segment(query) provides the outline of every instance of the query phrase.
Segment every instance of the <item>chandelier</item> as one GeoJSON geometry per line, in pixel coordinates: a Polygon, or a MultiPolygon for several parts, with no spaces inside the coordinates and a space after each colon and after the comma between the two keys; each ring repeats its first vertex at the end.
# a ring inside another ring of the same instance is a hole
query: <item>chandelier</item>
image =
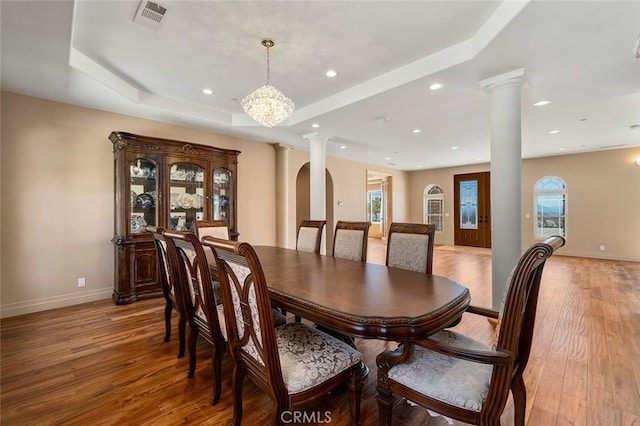
{"type": "Polygon", "coordinates": [[[261,42],[267,49],[267,79],[266,84],[248,95],[241,101],[241,105],[246,113],[257,122],[266,127],[272,127],[280,123],[289,117],[295,109],[294,103],[281,92],[270,85],[270,72],[269,49],[274,46],[273,40],[266,39],[261,42]]]}

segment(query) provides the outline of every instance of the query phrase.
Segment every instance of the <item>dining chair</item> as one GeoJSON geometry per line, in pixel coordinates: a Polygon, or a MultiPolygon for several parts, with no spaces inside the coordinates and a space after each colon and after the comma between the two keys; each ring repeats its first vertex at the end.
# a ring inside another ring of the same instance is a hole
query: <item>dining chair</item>
{"type": "Polygon", "coordinates": [[[164,341],[169,342],[171,334],[171,318],[172,312],[175,308],[179,316],[178,324],[179,344],[178,358],[183,357],[185,350],[186,316],[184,313],[183,302],[181,296],[181,292],[177,292],[172,280],[171,276],[166,244],[163,235],[165,228],[148,225],[144,228],[153,235],[157,254],[158,270],[158,275],[166,303],[164,312],[165,322],[165,334],[164,341]]]}
{"type": "MultiPolygon", "coordinates": [[[[363,262],[366,262],[367,252],[368,233],[371,223],[367,221],[338,221],[335,228],[333,246],[333,257],[363,262]]],[[[348,336],[318,325],[318,329],[346,343],[355,349],[356,347],[354,337],[348,336]]],[[[364,377],[368,376],[369,368],[363,362],[361,375],[364,377]]]]}
{"type": "MultiPolygon", "coordinates": [[[[298,228],[296,243],[296,251],[310,252],[320,254],[322,235],[323,229],[326,224],[326,220],[302,220],[298,228]]],[[[301,317],[296,314],[295,321],[297,322],[301,322],[301,317]]],[[[281,312],[286,316],[287,312],[286,310],[281,308],[281,312]]]]}
{"type": "Polygon", "coordinates": [[[195,232],[197,236],[201,239],[206,236],[212,236],[216,238],[229,239],[229,231],[227,223],[225,220],[196,220],[195,223],[195,232]]]}
{"type": "Polygon", "coordinates": [[[526,407],[526,389],[522,376],[527,364],[531,347],[539,289],[543,270],[547,259],[566,242],[563,237],[553,236],[540,243],[532,245],[520,258],[512,272],[505,290],[505,296],[499,311],[470,305],[467,312],[498,320],[494,344],[490,346],[451,330],[445,330],[415,343],[405,342],[401,350],[383,352],[377,356],[378,373],[377,398],[381,425],[390,425],[395,394],[447,418],[478,425],[498,425],[510,391],[513,396],[515,425],[523,426],[526,407]]]}
{"type": "Polygon", "coordinates": [[[305,252],[320,253],[323,228],[326,224],[326,220],[302,220],[298,228],[296,244],[296,250],[305,252]]]}
{"type": "MultiPolygon", "coordinates": [[[[195,233],[201,241],[204,236],[212,236],[216,238],[229,239],[229,232],[226,220],[197,220],[195,223],[195,233]]],[[[219,281],[215,267],[212,271],[212,283],[214,290],[214,294],[218,305],[222,304],[219,281]]]]}
{"type": "Polygon", "coordinates": [[[434,246],[434,241],[436,225],[431,224],[409,223],[397,223],[395,222],[390,225],[387,242],[386,265],[390,267],[394,267],[419,272],[432,273],[434,246]]]}
{"type": "Polygon", "coordinates": [[[212,248],[220,274],[223,300],[231,355],[234,365],[232,382],[233,394],[233,425],[240,425],[242,418],[242,389],[245,376],[250,379],[273,400],[275,405],[271,415],[271,424],[276,425],[284,424],[286,411],[295,406],[314,399],[325,397],[330,390],[347,380],[351,424],[360,424],[360,407],[362,383],[361,372],[362,354],[344,343],[303,323],[291,322],[275,328],[273,322],[268,288],[259,258],[250,244],[206,237],[204,243],[212,248]]]}
{"type": "Polygon", "coordinates": [[[336,225],[333,244],[333,256],[345,259],[366,262],[368,234],[371,223],[367,221],[359,222],[338,221],[336,225]]]}
{"type": "Polygon", "coordinates": [[[219,401],[221,386],[222,359],[227,347],[226,329],[224,325],[223,305],[217,305],[213,289],[208,261],[200,241],[194,233],[165,231],[163,235],[167,246],[168,255],[172,273],[172,281],[181,287],[185,311],[190,328],[188,345],[189,357],[188,377],[193,377],[196,366],[196,344],[199,335],[212,345],[212,362],[213,384],[211,402],[212,406],[219,401]]]}

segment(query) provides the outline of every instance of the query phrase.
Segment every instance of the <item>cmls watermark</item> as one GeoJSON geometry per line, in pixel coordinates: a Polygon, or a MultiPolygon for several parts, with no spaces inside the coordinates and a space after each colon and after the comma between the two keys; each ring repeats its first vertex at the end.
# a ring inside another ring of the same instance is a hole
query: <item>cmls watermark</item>
{"type": "Polygon", "coordinates": [[[304,411],[284,411],[281,415],[281,421],[286,424],[298,424],[313,423],[318,424],[327,423],[331,423],[331,411],[314,411],[310,412],[304,411]]]}

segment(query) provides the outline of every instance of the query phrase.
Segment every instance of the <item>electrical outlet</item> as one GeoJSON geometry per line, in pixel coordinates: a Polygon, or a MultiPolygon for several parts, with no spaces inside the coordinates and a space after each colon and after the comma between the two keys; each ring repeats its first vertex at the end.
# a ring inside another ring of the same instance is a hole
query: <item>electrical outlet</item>
{"type": "Polygon", "coordinates": [[[78,279],[78,287],[80,288],[85,287],[86,283],[86,279],[83,277],[79,278],[78,279]]]}
{"type": "Polygon", "coordinates": [[[605,245],[600,245],[599,248],[600,251],[605,251],[605,245]]]}

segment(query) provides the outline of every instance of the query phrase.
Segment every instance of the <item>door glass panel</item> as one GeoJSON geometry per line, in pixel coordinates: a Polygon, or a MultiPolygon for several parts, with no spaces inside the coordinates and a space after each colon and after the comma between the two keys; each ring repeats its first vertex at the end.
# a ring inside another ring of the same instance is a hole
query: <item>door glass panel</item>
{"type": "Polygon", "coordinates": [[[178,231],[195,230],[195,221],[204,219],[204,169],[196,164],[186,163],[174,163],[170,169],[170,189],[169,212],[169,229],[178,231]]]}
{"type": "Polygon", "coordinates": [[[478,180],[469,180],[467,181],[460,181],[460,229],[478,229],[478,180]]]}
{"type": "Polygon", "coordinates": [[[227,220],[227,226],[231,227],[229,221],[232,216],[232,202],[231,198],[233,195],[231,190],[232,186],[232,178],[231,171],[225,168],[218,168],[214,170],[214,190],[212,204],[214,220],[227,220]]]}
{"type": "Polygon", "coordinates": [[[145,226],[150,225],[155,226],[157,223],[156,198],[157,194],[157,165],[152,161],[145,159],[136,159],[130,162],[130,203],[131,209],[129,230],[132,234],[136,234],[145,232],[145,226]]]}

